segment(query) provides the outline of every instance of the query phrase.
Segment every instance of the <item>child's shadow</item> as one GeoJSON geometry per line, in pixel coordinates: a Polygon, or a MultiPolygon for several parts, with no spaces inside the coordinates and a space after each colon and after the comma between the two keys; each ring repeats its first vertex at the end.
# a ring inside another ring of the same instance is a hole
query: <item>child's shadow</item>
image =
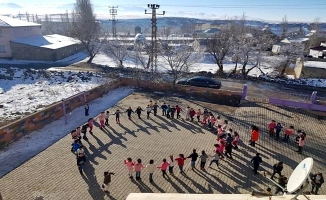
{"type": "Polygon", "coordinates": [[[137,181],[133,179],[131,179],[131,182],[138,186],[138,187],[140,191],[140,192],[145,193],[153,193],[153,191],[143,182],[142,181],[142,180],[137,181]]]}

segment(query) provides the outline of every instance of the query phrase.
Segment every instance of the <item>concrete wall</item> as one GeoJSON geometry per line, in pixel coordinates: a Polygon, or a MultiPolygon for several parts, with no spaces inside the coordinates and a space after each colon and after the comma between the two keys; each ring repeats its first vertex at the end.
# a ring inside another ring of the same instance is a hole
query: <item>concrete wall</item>
{"type": "Polygon", "coordinates": [[[303,67],[302,72],[300,78],[326,78],[326,69],[324,68],[305,67],[303,67]]]}
{"type": "Polygon", "coordinates": [[[41,25],[39,26],[22,27],[15,27],[11,28],[12,30],[12,38],[15,39],[20,38],[33,36],[42,35],[41,25]]]}
{"type": "Polygon", "coordinates": [[[296,64],[294,68],[294,75],[296,79],[299,79],[301,76],[302,70],[304,65],[300,58],[298,58],[296,62],[296,64]]]}
{"type": "Polygon", "coordinates": [[[0,45],[5,45],[6,47],[6,52],[4,53],[0,53],[0,58],[8,58],[12,57],[12,52],[10,42],[11,40],[19,38],[33,36],[37,35],[41,35],[41,26],[32,26],[30,27],[16,27],[0,28],[2,33],[2,36],[0,36],[0,45]]]}
{"type": "Polygon", "coordinates": [[[10,44],[10,40],[12,40],[11,28],[0,28],[1,30],[0,41],[0,45],[5,45],[5,52],[0,52],[0,58],[7,58],[11,57],[11,51],[10,44]]]}
{"type": "Polygon", "coordinates": [[[51,49],[39,47],[23,44],[12,42],[11,41],[12,56],[14,59],[23,60],[28,60],[49,61],[57,61],[79,52],[83,50],[85,48],[80,44],[76,44],[65,47],[58,49],[51,49]]]}
{"type": "MultiPolygon", "coordinates": [[[[127,198],[126,200],[172,200],[170,199],[177,200],[200,200],[198,199],[207,200],[289,200],[294,198],[294,195],[276,196],[270,196],[272,197],[259,195],[253,196],[250,194],[189,194],[167,193],[130,193],[127,198]]],[[[312,200],[322,199],[325,200],[326,196],[326,195],[308,195],[308,197],[312,200]]],[[[299,194],[298,199],[299,200],[306,200],[305,196],[299,194]]]]}
{"type": "Polygon", "coordinates": [[[323,51],[321,51],[310,49],[309,51],[309,55],[315,58],[317,58],[323,56],[323,51]]]}
{"type": "MultiPolygon", "coordinates": [[[[43,110],[25,117],[5,126],[0,128],[0,149],[6,146],[12,142],[22,137],[27,135],[32,132],[39,129],[52,122],[64,116],[63,103],[65,104],[66,108],[66,114],[77,108],[85,104],[84,93],[80,93],[78,94],[66,99],[62,102],[55,103],[49,106],[43,110]]],[[[87,101],[91,101],[95,99],[100,97],[109,91],[116,88],[120,86],[120,83],[117,81],[111,83],[108,85],[100,86],[86,92],[86,97],[87,101]]]]}
{"type": "MultiPolygon", "coordinates": [[[[198,87],[188,86],[176,85],[174,92],[178,93],[196,97],[199,98],[204,98],[201,100],[206,101],[208,101],[213,103],[231,106],[239,106],[242,95],[242,93],[228,90],[214,89],[198,87]]],[[[152,91],[168,92],[172,92],[173,90],[172,85],[169,83],[152,83],[152,82],[136,80],[136,79],[121,78],[121,85],[130,86],[138,86],[138,87],[152,91]]]]}

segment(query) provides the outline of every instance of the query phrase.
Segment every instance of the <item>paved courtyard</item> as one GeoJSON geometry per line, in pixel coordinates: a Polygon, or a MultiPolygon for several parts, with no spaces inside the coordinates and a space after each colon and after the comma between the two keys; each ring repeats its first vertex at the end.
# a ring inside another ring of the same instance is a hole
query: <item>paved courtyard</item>
{"type": "MultiPolygon", "coordinates": [[[[130,106],[134,109],[138,106],[145,107],[150,100],[157,101],[160,105],[163,101],[172,105],[178,105],[184,108],[189,105],[195,109],[207,107],[214,113],[219,113],[223,119],[228,119],[231,128],[239,132],[242,142],[238,151],[234,151],[234,160],[225,159],[220,162],[219,168],[207,169],[207,172],[191,170],[189,160],[186,161],[186,176],[181,176],[175,166],[175,175],[167,179],[162,178],[160,171],[155,172],[153,185],[149,183],[146,168],[142,173],[142,182],[130,180],[123,162],[124,158],[131,157],[135,160],[141,158],[145,165],[153,158],[158,166],[163,158],[167,158],[171,155],[177,156],[180,152],[188,156],[195,147],[199,153],[202,149],[211,154],[216,137],[212,132],[196,122],[192,123],[183,119],[170,120],[160,115],[147,120],[143,112],[143,120],[136,119],[135,113],[131,122],[127,118],[126,113],[121,117],[121,125],[114,124],[114,115],[110,120],[110,125],[103,130],[95,128],[93,136],[89,134],[89,142],[84,142],[88,162],[85,167],[85,176],[81,177],[77,169],[75,156],[70,152],[71,137],[68,135],[0,179],[0,190],[5,200],[32,199],[111,199],[124,200],[130,192],[163,193],[250,193],[252,187],[263,188],[271,184],[260,175],[254,176],[249,165],[251,159],[257,152],[261,153],[264,162],[261,169],[270,171],[272,164],[282,160],[285,164],[284,174],[288,177],[297,164],[306,157],[314,157],[315,163],[313,171],[321,170],[325,175],[325,155],[326,151],[325,136],[326,121],[320,121],[297,110],[281,108],[261,103],[248,102],[237,108],[218,105],[176,97],[163,97],[158,94],[138,93],[136,92],[119,102],[115,107],[109,108],[112,114],[116,109],[125,110],[130,106]],[[307,133],[307,144],[302,155],[298,154],[294,143],[286,144],[272,139],[268,136],[266,127],[272,118],[287,126],[293,125],[297,129],[304,129],[307,133]],[[260,140],[255,148],[248,146],[250,128],[253,123],[262,128],[260,140]],[[110,187],[110,194],[103,193],[101,189],[103,174],[107,169],[117,173],[112,178],[112,183],[110,187]]],[[[325,188],[321,188],[320,194],[326,194],[325,188]]]]}

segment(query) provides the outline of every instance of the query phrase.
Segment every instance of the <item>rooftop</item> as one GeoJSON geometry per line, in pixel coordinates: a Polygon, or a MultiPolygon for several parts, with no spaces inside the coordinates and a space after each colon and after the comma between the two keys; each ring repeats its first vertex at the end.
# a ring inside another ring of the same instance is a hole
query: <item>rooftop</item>
{"type": "Polygon", "coordinates": [[[52,34],[54,35],[46,35],[44,36],[40,35],[28,37],[20,38],[13,40],[12,42],[23,44],[40,47],[50,49],[58,49],[63,47],[68,46],[79,43],[79,41],[70,37],[65,36],[56,34],[52,34]]]}
{"type": "Polygon", "coordinates": [[[9,17],[0,15],[0,27],[20,27],[37,26],[41,26],[41,24],[33,23],[35,22],[30,22],[9,17]]]}

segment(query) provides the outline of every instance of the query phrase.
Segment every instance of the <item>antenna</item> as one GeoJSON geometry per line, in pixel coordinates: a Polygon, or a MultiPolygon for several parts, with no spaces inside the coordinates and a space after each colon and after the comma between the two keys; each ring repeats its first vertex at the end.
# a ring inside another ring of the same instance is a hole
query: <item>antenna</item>
{"type": "Polygon", "coordinates": [[[313,165],[313,160],[310,156],[299,163],[292,173],[287,183],[287,187],[285,189],[284,187],[280,185],[272,179],[271,179],[266,176],[268,173],[264,171],[260,172],[263,176],[274,184],[282,189],[284,193],[285,196],[286,194],[287,193],[296,193],[294,197],[290,200],[298,200],[297,197],[302,194],[305,198],[310,199],[304,194],[303,193],[309,185],[310,180],[309,176],[311,172],[313,165]]]}
{"type": "MultiPolygon", "coordinates": [[[[304,183],[309,183],[309,176],[311,172],[313,165],[313,160],[310,156],[299,163],[292,173],[288,181],[287,186],[287,192],[292,193],[300,189],[300,190],[293,199],[296,200],[299,195],[302,194],[305,189],[309,184],[307,184],[303,187],[302,187],[304,183]]],[[[304,196],[308,199],[305,195],[304,196]]]]}
{"type": "Polygon", "coordinates": [[[116,30],[117,19],[116,21],[117,10],[118,6],[114,7],[116,6],[107,6],[111,9],[108,10],[110,10],[110,14],[112,18],[112,19],[109,20],[112,21],[112,34],[114,38],[117,37],[116,32],[117,28],[116,30]]]}

